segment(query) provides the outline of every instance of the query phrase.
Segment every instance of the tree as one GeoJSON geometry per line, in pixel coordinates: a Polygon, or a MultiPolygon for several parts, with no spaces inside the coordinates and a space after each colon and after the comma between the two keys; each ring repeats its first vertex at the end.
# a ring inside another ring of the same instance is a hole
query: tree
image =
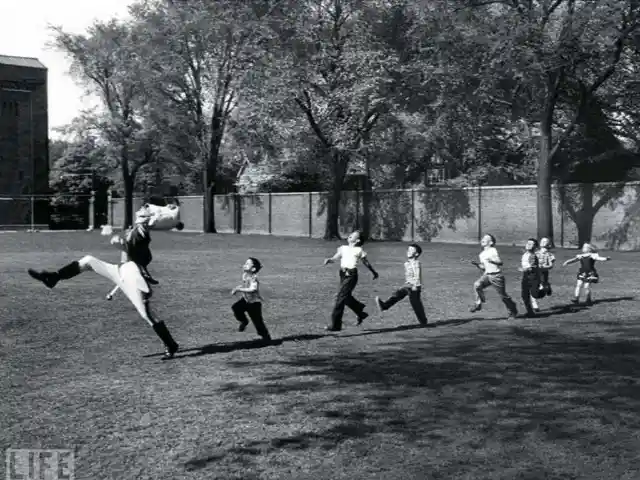
{"type": "Polygon", "coordinates": [[[291,10],[286,30],[280,29],[282,56],[278,62],[280,89],[285,92],[292,92],[291,99],[304,115],[309,127],[320,143],[330,177],[331,185],[327,201],[327,220],[324,239],[340,238],[338,221],[340,198],[349,166],[360,153],[372,129],[388,109],[386,94],[393,79],[391,74],[397,62],[396,55],[377,38],[373,27],[380,18],[379,14],[386,8],[370,2],[354,0],[308,0],[291,10]]]}
{"type": "Polygon", "coordinates": [[[623,54],[632,44],[632,37],[638,29],[640,6],[636,0],[610,0],[595,2],[576,0],[514,0],[489,2],[479,1],[458,2],[472,19],[465,26],[477,40],[478,50],[483,52],[483,74],[476,92],[490,101],[503,104],[517,116],[534,124],[540,133],[538,149],[537,186],[538,235],[553,238],[552,205],[551,191],[553,162],[560,148],[574,130],[589,101],[610,79],[618,74],[618,65],[623,54]]]}
{"type": "Polygon", "coordinates": [[[174,111],[174,116],[165,126],[170,127],[186,121],[180,130],[192,138],[193,164],[201,167],[204,196],[204,232],[216,233],[212,198],[220,179],[221,147],[232,114],[236,108],[244,85],[253,69],[265,54],[263,46],[267,31],[265,23],[278,1],[218,1],[192,0],[186,1],[156,0],[138,4],[133,10],[134,17],[145,31],[144,49],[149,83],[174,111]]]}
{"type": "Polygon", "coordinates": [[[94,211],[98,225],[107,223],[106,218],[107,207],[106,203],[107,191],[112,185],[109,175],[111,168],[107,150],[98,138],[86,132],[81,132],[72,139],[58,140],[57,146],[66,145],[55,158],[51,166],[49,185],[54,195],[51,202],[52,210],[51,214],[52,222],[59,228],[86,228],[87,223],[88,204],[91,193],[95,194],[94,211]]]}
{"type": "Polygon", "coordinates": [[[564,148],[556,155],[555,175],[562,179],[559,190],[562,205],[578,229],[578,245],[591,241],[593,222],[596,215],[603,207],[614,202],[624,193],[627,176],[635,168],[640,167],[640,157],[637,152],[625,147],[613,129],[603,102],[593,97],[587,104],[573,134],[567,141],[564,148]]]}
{"type": "Polygon", "coordinates": [[[151,155],[135,156],[133,151],[137,142],[141,140],[137,135],[142,131],[142,136],[146,135],[137,115],[142,93],[137,57],[138,32],[129,25],[113,20],[106,22],[96,22],[87,31],[86,35],[67,33],[60,27],[52,27],[55,34],[54,44],[71,58],[72,72],[87,88],[90,92],[98,94],[104,108],[104,114],[93,117],[93,128],[99,131],[116,152],[124,190],[125,208],[125,227],[133,224],[133,196],[136,174],[142,166],[152,160],[151,155]]]}

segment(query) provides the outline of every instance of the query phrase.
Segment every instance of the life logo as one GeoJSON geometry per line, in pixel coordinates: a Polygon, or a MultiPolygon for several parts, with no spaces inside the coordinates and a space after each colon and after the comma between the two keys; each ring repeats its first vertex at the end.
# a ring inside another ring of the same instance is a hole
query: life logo
{"type": "Polygon", "coordinates": [[[75,480],[74,467],[74,454],[72,450],[52,449],[7,449],[6,454],[6,480],[75,480]]]}

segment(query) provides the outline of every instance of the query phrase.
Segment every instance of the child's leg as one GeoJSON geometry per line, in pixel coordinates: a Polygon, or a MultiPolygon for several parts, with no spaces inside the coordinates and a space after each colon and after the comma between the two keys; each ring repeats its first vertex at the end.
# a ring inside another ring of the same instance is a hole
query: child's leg
{"type": "Polygon", "coordinates": [[[507,293],[506,290],[506,282],[505,277],[501,274],[490,275],[491,286],[492,285],[500,297],[503,303],[506,307],[508,311],[510,316],[517,316],[517,308],[515,303],[507,293]]]}
{"type": "Polygon", "coordinates": [[[534,313],[532,304],[531,299],[531,284],[529,275],[525,272],[523,272],[521,283],[521,296],[526,309],[528,315],[532,315],[534,313]]]}
{"type": "Polygon", "coordinates": [[[413,290],[409,287],[409,297],[410,303],[418,320],[420,324],[425,325],[428,323],[423,304],[421,298],[421,289],[413,290]]]}
{"type": "Polygon", "coordinates": [[[549,271],[550,270],[546,269],[542,271],[542,280],[546,294],[547,295],[552,295],[552,289],[549,280],[549,271]]]}
{"type": "Polygon", "coordinates": [[[252,322],[257,332],[263,339],[267,340],[271,340],[270,334],[264,322],[262,311],[262,302],[258,302],[254,303],[247,303],[247,311],[252,322]]]}
{"type": "Polygon", "coordinates": [[[591,283],[589,282],[584,282],[583,286],[586,298],[586,301],[587,305],[592,305],[591,288],[591,283]]]}
{"type": "Polygon", "coordinates": [[[158,285],[159,283],[158,281],[154,279],[148,271],[147,267],[142,265],[140,267],[142,274],[146,281],[153,285],[158,285]]]}
{"type": "Polygon", "coordinates": [[[411,288],[406,286],[403,286],[395,291],[388,300],[384,301],[377,297],[376,296],[376,301],[381,311],[387,310],[410,294],[411,288]]]}
{"type": "Polygon", "coordinates": [[[245,330],[249,322],[247,318],[245,313],[247,310],[248,304],[244,298],[241,299],[234,303],[231,308],[236,319],[240,323],[239,330],[241,332],[245,330]]]}
{"type": "Polygon", "coordinates": [[[540,310],[539,309],[539,303],[538,305],[537,299],[532,296],[530,296],[531,305],[534,311],[540,310]]]}
{"type": "Polygon", "coordinates": [[[582,280],[577,280],[576,285],[574,292],[573,304],[574,303],[578,303],[579,301],[580,294],[582,287],[584,283],[582,280]]]}
{"type": "Polygon", "coordinates": [[[475,306],[470,310],[473,312],[480,310],[482,306],[482,304],[486,302],[484,291],[491,283],[488,275],[482,275],[479,279],[474,282],[475,300],[475,306]]]}
{"type": "Polygon", "coordinates": [[[332,312],[332,324],[329,329],[336,330],[341,330],[342,326],[342,318],[344,313],[344,309],[347,301],[355,287],[357,282],[357,277],[352,275],[348,276],[341,272],[340,273],[340,281],[341,279],[339,290],[336,297],[334,308],[332,312]]]}

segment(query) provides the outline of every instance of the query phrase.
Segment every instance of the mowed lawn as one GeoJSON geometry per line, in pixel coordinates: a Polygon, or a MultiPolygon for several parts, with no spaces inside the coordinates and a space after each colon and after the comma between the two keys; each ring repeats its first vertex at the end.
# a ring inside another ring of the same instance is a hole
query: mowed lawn
{"type": "MultiPolygon", "coordinates": [[[[27,267],[59,267],[87,253],[115,263],[120,256],[98,233],[0,233],[0,389],[0,445],[4,448],[74,448],[76,478],[95,480],[265,479],[328,480],[489,479],[493,480],[574,479],[640,479],[640,317],[636,297],[640,283],[640,254],[612,252],[613,261],[598,266],[603,281],[594,289],[595,306],[568,309],[577,267],[557,267],[553,274],[554,296],[541,302],[545,310],[537,319],[504,320],[505,310],[491,290],[487,307],[476,315],[468,312],[478,271],[467,263],[478,254],[478,247],[423,243],[424,301],[433,328],[418,328],[406,300],[380,317],[372,299],[402,284],[406,243],[371,243],[364,246],[381,277],[375,283],[364,267],[355,296],[367,302],[371,317],[359,328],[351,311],[345,314],[345,329],[339,334],[325,333],[337,285],[337,266],[321,266],[324,258],[333,254],[339,243],[308,239],[159,232],[153,235],[154,260],[149,270],[162,282],[154,291],[154,312],[166,322],[182,349],[173,361],[161,362],[162,343],[120,293],[111,303],[103,299],[112,286],[90,271],[51,290],[27,277],[27,267]],[[276,342],[268,347],[258,342],[252,326],[240,334],[230,311],[232,287],[237,286],[246,257],[255,255],[265,264],[261,276],[266,321],[276,342]]],[[[521,248],[502,247],[509,290],[522,310],[517,269],[521,248]]],[[[577,251],[557,250],[559,264],[577,251]]]]}

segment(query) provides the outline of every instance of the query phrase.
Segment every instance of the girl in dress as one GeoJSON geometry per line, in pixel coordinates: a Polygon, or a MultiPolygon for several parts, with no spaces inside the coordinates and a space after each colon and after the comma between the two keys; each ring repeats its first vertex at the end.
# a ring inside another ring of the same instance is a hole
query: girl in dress
{"type": "Polygon", "coordinates": [[[583,287],[586,295],[586,305],[592,305],[591,289],[591,285],[599,282],[599,276],[595,267],[596,261],[608,261],[611,257],[603,257],[598,254],[596,247],[586,242],[582,248],[582,253],[575,256],[575,257],[564,262],[563,267],[580,261],[580,267],[577,276],[577,281],[573,298],[571,303],[578,304],[580,300],[580,294],[583,287]]]}

